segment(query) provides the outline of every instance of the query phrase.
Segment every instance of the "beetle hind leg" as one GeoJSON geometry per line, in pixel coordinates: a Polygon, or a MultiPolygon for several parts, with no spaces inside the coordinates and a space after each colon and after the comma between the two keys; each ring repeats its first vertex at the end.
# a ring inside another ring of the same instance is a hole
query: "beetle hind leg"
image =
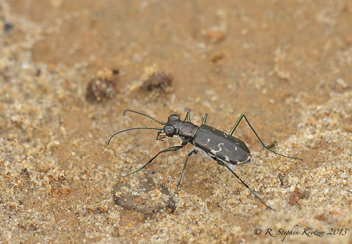
{"type": "MultiPolygon", "coordinates": [[[[215,157],[213,158],[219,165],[224,166],[231,169],[232,171],[233,169],[235,165],[236,164],[232,164],[227,162],[220,161],[222,160],[216,159],[215,157]]],[[[229,171],[229,178],[231,178],[232,173],[229,169],[228,173],[229,171]]]]}
{"type": "Polygon", "coordinates": [[[268,208],[275,211],[276,210],[270,207],[255,193],[241,178],[232,170],[228,164],[224,164],[233,175],[235,175],[238,180],[253,194],[254,194],[255,197],[263,204],[268,208]]]}
{"type": "MultiPolygon", "coordinates": [[[[231,169],[232,171],[235,165],[233,164],[221,161],[222,160],[215,159],[218,164],[222,166],[224,166],[231,169]]],[[[228,169],[229,174],[229,178],[231,178],[232,172],[229,170],[228,169]]]]}

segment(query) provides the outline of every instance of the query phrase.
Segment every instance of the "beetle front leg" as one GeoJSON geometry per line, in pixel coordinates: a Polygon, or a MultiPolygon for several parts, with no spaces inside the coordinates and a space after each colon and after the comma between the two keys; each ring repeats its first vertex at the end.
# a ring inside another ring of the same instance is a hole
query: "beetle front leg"
{"type": "Polygon", "coordinates": [[[125,177],[135,173],[141,170],[147,166],[149,164],[158,156],[162,153],[172,151],[176,151],[184,147],[184,145],[180,145],[182,146],[175,146],[168,148],[162,150],[152,158],[144,165],[140,168],[124,176],[125,177]]]}

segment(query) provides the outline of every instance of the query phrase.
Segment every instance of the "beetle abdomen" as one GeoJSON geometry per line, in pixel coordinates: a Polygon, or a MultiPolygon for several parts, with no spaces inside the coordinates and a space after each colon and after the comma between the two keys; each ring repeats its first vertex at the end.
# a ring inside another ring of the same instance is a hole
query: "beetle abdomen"
{"type": "Polygon", "coordinates": [[[232,136],[214,128],[210,126],[206,125],[201,125],[198,130],[194,137],[194,141],[193,143],[196,148],[199,148],[204,151],[222,161],[236,165],[236,164],[240,164],[250,162],[251,154],[250,156],[250,151],[244,142],[232,136]]]}

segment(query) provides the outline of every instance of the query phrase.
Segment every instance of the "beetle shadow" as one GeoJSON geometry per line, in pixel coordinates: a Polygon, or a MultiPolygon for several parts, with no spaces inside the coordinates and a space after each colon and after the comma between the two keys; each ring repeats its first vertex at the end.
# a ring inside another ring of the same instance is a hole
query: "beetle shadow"
{"type": "Polygon", "coordinates": [[[155,213],[165,208],[167,203],[159,194],[155,195],[154,190],[157,194],[159,191],[164,195],[170,196],[170,193],[165,185],[162,184],[158,185],[154,183],[153,178],[144,173],[143,180],[138,182],[138,189],[131,189],[131,185],[129,184],[127,180],[118,182],[115,186],[112,191],[113,198],[116,205],[121,206],[125,210],[135,211],[140,213],[146,217],[150,217],[155,213]],[[134,191],[138,191],[137,195],[134,191]],[[127,193],[125,189],[128,189],[127,193]]]}

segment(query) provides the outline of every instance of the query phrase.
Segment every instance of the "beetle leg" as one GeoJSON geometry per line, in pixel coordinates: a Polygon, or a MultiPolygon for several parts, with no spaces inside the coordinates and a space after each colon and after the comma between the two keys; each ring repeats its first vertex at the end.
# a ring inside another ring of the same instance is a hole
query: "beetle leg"
{"type": "Polygon", "coordinates": [[[268,208],[275,211],[276,210],[272,208],[265,204],[263,200],[261,200],[261,199],[248,185],[244,182],[243,181],[243,180],[239,178],[240,177],[236,175],[238,174],[234,173],[234,171],[226,164],[224,164],[226,168],[227,166],[228,170],[232,172],[232,174],[234,174],[240,181],[244,186],[250,190],[250,192],[252,192],[256,197],[258,199],[268,208]]]}
{"type": "Polygon", "coordinates": [[[219,160],[214,157],[213,159],[220,165],[223,166],[225,166],[225,163],[223,161],[219,160]]]}
{"type": "Polygon", "coordinates": [[[206,113],[204,116],[202,123],[202,125],[205,125],[207,118],[208,114],[206,113]]]}
{"type": "MultiPolygon", "coordinates": [[[[225,166],[225,163],[232,171],[235,165],[230,163],[227,163],[215,158],[213,158],[219,165],[224,166],[225,166]]],[[[232,173],[231,172],[229,169],[228,173],[229,171],[229,178],[230,178],[232,173]]]]}
{"type": "Polygon", "coordinates": [[[149,164],[158,156],[162,153],[172,151],[176,151],[184,147],[183,145],[179,146],[175,146],[168,148],[162,150],[152,158],[144,165],[140,168],[124,176],[125,177],[135,173],[141,170],[147,166],[149,164]]]}
{"type": "Polygon", "coordinates": [[[181,184],[183,176],[184,176],[185,169],[187,164],[187,162],[190,156],[191,156],[197,153],[195,150],[193,150],[189,153],[188,154],[186,160],[184,164],[183,170],[181,174],[181,176],[176,189],[174,193],[170,199],[168,204],[167,207],[169,206],[173,199],[181,184]]]}
{"type": "Polygon", "coordinates": [[[188,110],[185,118],[184,121],[191,122],[190,116],[190,112],[188,110]]]}
{"type": "Polygon", "coordinates": [[[232,135],[240,122],[241,122],[242,118],[244,117],[247,123],[262,145],[263,147],[272,152],[283,157],[285,157],[293,159],[297,159],[303,161],[303,159],[295,157],[289,156],[284,155],[276,152],[265,145],[256,132],[244,114],[241,114],[241,115],[238,119],[235,124],[232,128],[229,133],[229,135],[232,135]]]}

